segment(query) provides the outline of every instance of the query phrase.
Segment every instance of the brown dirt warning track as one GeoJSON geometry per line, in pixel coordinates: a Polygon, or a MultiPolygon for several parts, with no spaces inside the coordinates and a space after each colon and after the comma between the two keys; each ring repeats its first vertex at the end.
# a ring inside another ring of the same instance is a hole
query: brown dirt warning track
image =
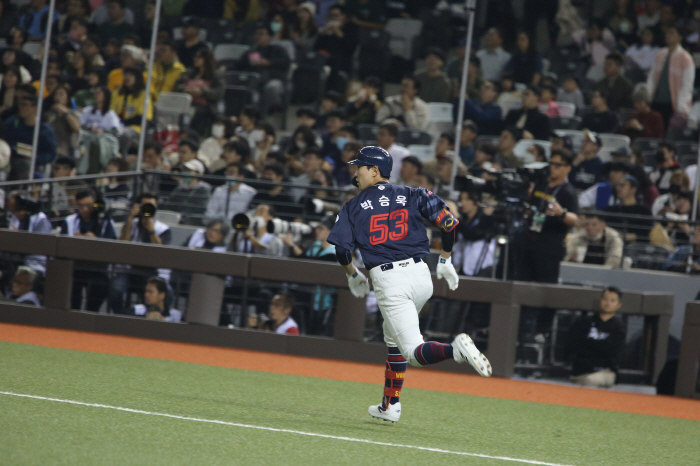
{"type": "MultiPolygon", "coordinates": [[[[181,343],[159,341],[129,337],[8,324],[0,324],[0,341],[100,353],[169,360],[230,368],[379,384],[383,383],[384,363],[366,364],[335,360],[329,360],[181,343]]],[[[478,376],[410,368],[407,377],[407,387],[471,395],[640,414],[700,421],[700,401],[687,399],[607,391],[498,378],[483,378],[478,376]]]]}

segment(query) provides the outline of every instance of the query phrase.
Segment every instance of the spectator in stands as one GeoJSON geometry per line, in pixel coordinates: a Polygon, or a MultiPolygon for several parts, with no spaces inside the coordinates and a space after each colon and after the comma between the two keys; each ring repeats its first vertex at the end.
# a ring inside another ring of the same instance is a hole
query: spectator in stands
{"type": "Polygon", "coordinates": [[[270,220],[274,220],[276,213],[276,207],[266,204],[261,204],[256,207],[254,221],[249,229],[244,232],[240,241],[237,234],[233,236],[232,242],[235,246],[235,250],[239,252],[258,253],[264,255],[276,257],[283,257],[288,256],[288,248],[279,236],[267,231],[267,226],[270,220]]]}
{"type": "Polygon", "coordinates": [[[690,190],[690,179],[686,172],[679,168],[673,170],[670,181],[670,187],[668,192],[656,198],[651,208],[653,215],[662,217],[669,213],[675,213],[679,196],[682,192],[686,192],[690,190]]]}
{"type": "MultiPolygon", "coordinates": [[[[457,157],[455,152],[453,150],[449,150],[442,154],[436,156],[437,165],[433,165],[435,177],[437,182],[435,193],[444,198],[449,196],[452,179],[453,167],[455,160],[458,165],[457,170],[457,176],[465,176],[467,172],[466,167],[457,157]]],[[[429,171],[428,162],[424,166],[425,172],[429,171]]]]}
{"type": "Polygon", "coordinates": [[[208,161],[208,167],[210,171],[215,172],[221,169],[225,171],[226,163],[223,157],[223,148],[231,139],[235,134],[236,125],[231,119],[220,115],[211,128],[211,136],[203,140],[198,151],[202,154],[202,158],[208,161]]]}
{"type": "Polygon", "coordinates": [[[148,320],[152,320],[176,323],[182,321],[182,311],[173,309],[167,304],[169,291],[168,284],[166,280],[158,276],[151,276],[146,282],[143,294],[144,300],[144,304],[137,304],[132,307],[130,313],[137,316],[143,316],[148,320]]]}
{"type": "MultiPolygon", "coordinates": [[[[23,29],[27,31],[30,40],[40,40],[45,38],[48,24],[48,18],[49,8],[47,0],[31,0],[29,8],[25,14],[20,16],[18,25],[23,29]]],[[[55,15],[51,22],[55,22],[58,18],[58,15],[55,15]]]]}
{"type": "Polygon", "coordinates": [[[399,120],[411,129],[423,130],[427,128],[428,124],[429,110],[428,104],[418,96],[421,90],[420,83],[415,77],[407,76],[401,80],[400,95],[387,97],[383,104],[377,112],[376,119],[376,123],[381,123],[388,118],[395,118],[399,120]]]}
{"type": "Polygon", "coordinates": [[[608,12],[606,19],[607,26],[617,39],[618,46],[622,49],[627,48],[631,43],[636,42],[637,38],[636,32],[637,19],[634,2],[629,0],[621,0],[608,12]]]}
{"type": "Polygon", "coordinates": [[[551,133],[550,121],[539,109],[539,102],[541,95],[541,91],[538,86],[530,85],[526,89],[522,94],[522,109],[514,109],[509,112],[504,121],[505,127],[514,126],[520,130],[527,131],[536,139],[543,140],[547,140],[551,133]]]}
{"type": "Polygon", "coordinates": [[[272,36],[272,31],[269,24],[261,24],[255,30],[255,46],[241,57],[237,65],[238,70],[258,72],[260,77],[262,95],[261,110],[265,115],[271,110],[277,110],[281,108],[287,76],[290,65],[290,59],[285,49],[279,45],[271,44],[272,36]]]}
{"type": "Polygon", "coordinates": [[[572,373],[570,380],[578,385],[608,388],[614,385],[619,368],[618,361],[625,342],[625,332],[623,322],[615,314],[622,306],[622,293],[618,287],[607,287],[603,292],[600,304],[601,311],[593,317],[583,316],[576,321],[569,332],[568,340],[570,353],[572,357],[572,373]]]}
{"type": "Polygon", "coordinates": [[[36,283],[38,278],[38,273],[30,267],[22,265],[18,267],[12,280],[12,285],[10,293],[8,293],[7,298],[19,304],[23,304],[32,305],[37,307],[41,305],[39,297],[35,290],[36,283]]]}
{"type": "Polygon", "coordinates": [[[284,167],[277,163],[272,163],[263,168],[260,180],[264,182],[258,187],[258,191],[250,203],[255,206],[262,204],[266,204],[273,205],[280,218],[291,221],[300,213],[300,209],[296,204],[291,196],[285,191],[285,187],[279,183],[284,181],[285,176],[284,167]]]}
{"type": "MultiPolygon", "coordinates": [[[[617,213],[640,216],[651,217],[651,212],[650,208],[639,203],[638,199],[639,183],[633,176],[627,175],[624,179],[615,186],[617,198],[620,200],[619,204],[607,207],[605,211],[613,214],[617,213]]],[[[608,217],[608,223],[623,233],[623,237],[626,242],[649,242],[649,234],[653,226],[653,221],[648,218],[639,218],[617,217],[612,215],[608,217]]]]}
{"type": "Polygon", "coordinates": [[[651,109],[649,102],[649,96],[645,87],[641,86],[634,91],[632,98],[633,105],[636,111],[630,115],[629,119],[623,123],[620,133],[629,136],[632,142],[639,137],[663,139],[665,133],[663,119],[661,115],[656,111],[651,109]]]}
{"type": "Polygon", "coordinates": [[[486,276],[494,263],[495,242],[493,238],[495,231],[493,218],[485,214],[481,206],[481,197],[480,193],[460,192],[458,218],[460,222],[457,227],[456,235],[457,241],[455,245],[453,261],[461,274],[468,276],[486,276]]]}
{"type": "Polygon", "coordinates": [[[188,225],[202,225],[202,217],[208,204],[211,193],[211,186],[201,179],[190,176],[187,174],[203,175],[205,171],[205,167],[202,161],[197,159],[192,159],[182,164],[180,168],[183,175],[180,179],[180,183],[178,187],[173,190],[168,198],[167,202],[163,202],[163,209],[175,211],[179,212],[183,214],[180,223],[188,225]]]}
{"type": "Polygon", "coordinates": [[[127,36],[135,32],[133,25],[126,21],[125,15],[126,11],[126,0],[109,0],[107,3],[108,21],[97,28],[97,33],[104,43],[111,38],[115,38],[119,40],[123,40],[127,36]]]}
{"type": "Polygon", "coordinates": [[[300,159],[303,152],[308,148],[318,148],[317,139],[311,127],[304,124],[302,124],[295,129],[290,139],[289,145],[286,152],[286,155],[291,158],[300,159]]]}
{"type": "Polygon", "coordinates": [[[660,113],[664,121],[664,127],[668,128],[671,117],[674,113],[679,114],[687,118],[692,102],[692,94],[695,77],[695,67],[692,57],[681,45],[681,36],[676,26],[670,26],[665,32],[667,47],[659,51],[655,57],[647,81],[647,87],[652,98],[652,108],[660,113]]]}
{"type": "MultiPolygon", "coordinates": [[[[460,159],[465,165],[470,166],[474,163],[475,157],[475,142],[479,132],[478,127],[473,122],[466,120],[463,124],[460,140],[459,155],[460,159]]],[[[440,136],[448,136],[451,141],[454,141],[450,134],[444,133],[440,136]]],[[[454,148],[454,143],[452,142],[452,148],[454,148]]]]}
{"type": "MultiPolygon", "coordinates": [[[[296,185],[307,185],[316,178],[318,172],[323,169],[325,159],[318,148],[311,147],[306,149],[303,153],[302,159],[303,173],[292,178],[292,183],[296,185]]],[[[292,189],[291,193],[295,198],[298,201],[304,193],[304,189],[292,189]]]]}
{"type": "MultiPolygon", "coordinates": [[[[296,112],[296,118],[297,128],[302,126],[306,126],[316,132],[319,120],[319,116],[317,112],[313,109],[308,107],[301,107],[296,112]]],[[[317,143],[316,145],[321,145],[317,143]]]]}
{"type": "Polygon", "coordinates": [[[76,112],[72,109],[70,91],[67,85],[61,83],[54,91],[46,103],[49,108],[45,108],[44,119],[53,127],[56,138],[56,155],[74,157],[78,146],[81,126],[79,117],[76,112]]]}
{"type": "Polygon", "coordinates": [[[591,99],[591,106],[593,109],[593,113],[589,113],[584,116],[582,120],[582,127],[597,133],[614,133],[618,130],[619,122],[617,115],[608,108],[607,100],[608,96],[597,90],[593,92],[591,99]]]}
{"type": "Polygon", "coordinates": [[[670,220],[675,220],[666,224],[666,230],[669,238],[672,243],[677,245],[690,243],[691,234],[691,227],[687,222],[690,218],[690,214],[692,210],[692,203],[693,193],[688,191],[684,191],[677,194],[675,201],[675,209],[671,212],[666,212],[666,217],[670,220]]]}
{"type": "Polygon", "coordinates": [[[477,148],[475,152],[475,159],[474,164],[469,168],[473,171],[482,169],[485,170],[489,170],[493,168],[493,163],[496,159],[497,151],[498,151],[497,147],[492,144],[488,143],[481,143],[477,148]]]}
{"type": "MultiPolygon", "coordinates": [[[[128,68],[124,70],[124,81],[123,86],[111,97],[111,108],[119,117],[122,123],[126,128],[120,141],[125,140],[127,143],[134,138],[140,133],[145,103],[145,84],[142,72],[134,68],[128,68]]],[[[149,104],[147,109],[146,118],[150,122],[153,118],[153,109],[152,100],[149,100],[149,104]]],[[[124,152],[124,145],[121,150],[124,152]]]]}
{"type": "Polygon", "coordinates": [[[185,66],[178,60],[176,47],[173,41],[165,41],[158,44],[156,50],[156,58],[153,69],[153,99],[157,100],[160,94],[173,92],[174,88],[182,73],[186,71],[185,66]]]}
{"type": "Polygon", "coordinates": [[[580,191],[585,191],[596,183],[600,175],[603,163],[598,154],[602,143],[599,136],[588,130],[584,130],[584,138],[582,142],[580,150],[574,159],[572,169],[569,175],[569,180],[576,189],[580,191]]]}
{"type": "Polygon", "coordinates": [[[0,7],[0,37],[8,37],[10,32],[13,27],[17,25],[18,21],[18,15],[15,7],[7,1],[3,0],[0,7]]]}
{"type": "Polygon", "coordinates": [[[290,31],[290,36],[298,51],[304,51],[312,48],[318,33],[318,27],[314,19],[316,12],[316,5],[312,2],[302,2],[297,8],[296,20],[292,25],[290,31]]]}
{"type": "Polygon", "coordinates": [[[104,69],[96,67],[87,72],[87,87],[79,90],[75,93],[74,97],[78,110],[81,110],[88,106],[94,105],[94,92],[99,87],[105,86],[106,82],[104,75],[104,69]]]}
{"type": "Polygon", "coordinates": [[[402,160],[410,154],[409,150],[395,143],[398,136],[398,130],[395,124],[388,123],[380,125],[377,135],[377,145],[387,151],[393,158],[392,179],[398,179],[402,160]]]}
{"type": "Polygon", "coordinates": [[[623,108],[630,108],[632,104],[631,100],[633,88],[632,83],[624,77],[621,73],[624,63],[623,57],[618,53],[611,53],[605,58],[604,67],[605,78],[598,82],[595,89],[604,95],[608,96],[608,105],[613,111],[617,111],[623,108]]]}
{"type": "Polygon", "coordinates": [[[649,178],[654,185],[656,186],[660,194],[665,194],[669,192],[671,184],[671,178],[674,170],[678,168],[679,164],[677,158],[675,145],[671,142],[665,142],[660,144],[656,155],[657,167],[649,174],[649,178]]]}
{"type": "Polygon", "coordinates": [[[625,163],[630,172],[640,183],[640,191],[642,195],[644,205],[651,206],[659,194],[658,190],[652,182],[647,174],[640,148],[635,146],[633,150],[623,147],[617,149],[611,153],[612,161],[625,163]]]}
{"type": "Polygon", "coordinates": [[[411,155],[406,157],[402,161],[401,168],[397,184],[412,187],[417,187],[417,179],[421,172],[424,164],[416,157],[411,155]]]}
{"type": "Polygon", "coordinates": [[[557,91],[555,86],[550,84],[544,84],[541,88],[540,108],[547,117],[559,117],[563,115],[560,108],[556,101],[557,97],[557,91]]]}
{"type": "Polygon", "coordinates": [[[678,246],[673,252],[663,266],[664,270],[684,273],[687,271],[689,255],[691,259],[690,273],[695,274],[700,273],[700,227],[695,226],[693,233],[693,241],[689,244],[678,246]]]}
{"type": "MultiPolygon", "coordinates": [[[[131,194],[130,181],[128,177],[118,176],[111,176],[103,180],[106,182],[103,189],[103,198],[107,209],[118,209],[129,210],[131,194]]],[[[107,164],[106,173],[111,175],[118,173],[123,173],[129,171],[129,163],[123,158],[113,157],[107,164]]]]}
{"type": "Polygon", "coordinates": [[[543,65],[542,58],[535,48],[533,41],[528,33],[521,31],[517,37],[517,48],[503,71],[511,76],[514,82],[518,83],[538,85],[540,81],[543,71],[543,65]]]}
{"type": "MultiPolygon", "coordinates": [[[[23,195],[18,191],[11,191],[7,197],[7,209],[11,214],[9,222],[9,230],[22,231],[33,233],[50,234],[52,227],[47,215],[40,211],[40,207],[39,203],[27,195],[23,195]]],[[[38,272],[45,273],[46,261],[46,256],[28,255],[25,259],[25,264],[38,272]]]]}
{"type": "Polygon", "coordinates": [[[475,55],[480,59],[482,75],[485,80],[496,82],[500,80],[503,70],[511,59],[511,55],[502,48],[503,41],[499,28],[492,27],[488,29],[484,37],[483,46],[475,55]]]}
{"type": "Polygon", "coordinates": [[[73,55],[80,50],[83,41],[87,38],[88,28],[88,22],[87,18],[77,16],[70,19],[69,24],[69,30],[65,38],[65,42],[58,47],[58,55],[63,64],[67,64],[73,55]]]}
{"type": "Polygon", "coordinates": [[[521,168],[524,162],[514,154],[513,150],[515,146],[522,137],[522,131],[514,126],[510,126],[503,129],[499,138],[497,157],[491,162],[499,164],[503,168],[521,168]]]}
{"type": "Polygon", "coordinates": [[[255,155],[257,145],[264,137],[264,133],[258,126],[261,117],[260,113],[254,105],[247,105],[242,109],[238,119],[239,125],[234,132],[238,136],[246,139],[249,145],[251,152],[251,156],[255,155]]]}
{"type": "Polygon", "coordinates": [[[314,240],[305,250],[296,244],[293,237],[289,234],[281,238],[285,243],[289,247],[293,257],[298,257],[318,260],[332,262],[336,262],[335,251],[335,246],[327,242],[328,236],[335,223],[335,216],[327,216],[322,219],[314,229],[314,240]]]}
{"type": "Polygon", "coordinates": [[[578,79],[574,76],[567,76],[564,80],[562,90],[557,95],[557,102],[563,102],[575,104],[577,110],[585,108],[585,104],[583,94],[580,89],[578,79]]]}
{"type": "MultiPolygon", "coordinates": [[[[471,120],[479,127],[481,134],[488,135],[499,135],[503,127],[502,114],[502,109],[497,103],[499,95],[499,86],[496,82],[486,80],[481,88],[479,99],[472,97],[465,100],[464,111],[464,120],[471,120]]],[[[458,101],[453,104],[453,111],[454,121],[456,122],[458,114],[458,101]]]]}
{"type": "Polygon", "coordinates": [[[653,65],[655,56],[659,51],[659,47],[654,44],[654,34],[650,27],[642,30],[639,43],[631,45],[625,52],[625,55],[630,58],[637,67],[646,73],[650,70],[653,65]]]}
{"type": "Polygon", "coordinates": [[[0,89],[0,113],[11,108],[15,105],[16,90],[21,78],[19,68],[13,65],[7,68],[4,72],[2,78],[2,86],[0,89]]]}
{"type": "Polygon", "coordinates": [[[429,173],[423,171],[418,175],[416,185],[417,183],[417,187],[423,188],[430,191],[435,192],[436,181],[434,176],[429,173]]]}
{"type": "MultiPolygon", "coordinates": [[[[3,127],[5,140],[12,150],[10,162],[11,162],[11,169],[7,180],[33,179],[33,174],[29,174],[32,153],[33,137],[37,111],[37,101],[35,96],[25,94],[18,99],[18,114],[6,120],[3,127]]],[[[36,163],[36,170],[40,171],[56,157],[56,136],[52,127],[43,121],[40,125],[36,163]]]]}
{"type": "Polygon", "coordinates": [[[584,228],[574,232],[567,237],[566,254],[564,261],[588,264],[602,265],[609,268],[620,268],[623,251],[623,242],[619,233],[606,225],[604,218],[599,217],[595,212],[588,212],[583,214],[583,220],[584,228]]]}
{"type": "Polygon", "coordinates": [[[598,80],[602,78],[605,59],[616,47],[615,37],[610,30],[606,28],[604,22],[600,19],[595,18],[590,20],[588,27],[585,29],[581,29],[572,33],[573,40],[580,50],[582,58],[586,58],[590,59],[591,67],[586,75],[589,79],[598,80]]]}
{"type": "Polygon", "coordinates": [[[271,39],[275,41],[284,40],[290,40],[290,35],[289,26],[285,20],[285,16],[281,13],[275,13],[271,18],[269,23],[271,35],[271,39]]]}
{"type": "Polygon", "coordinates": [[[628,162],[615,161],[604,164],[601,168],[600,178],[604,178],[606,173],[608,181],[602,181],[595,184],[581,193],[578,198],[579,208],[584,209],[592,208],[596,210],[604,210],[605,208],[618,202],[615,192],[615,186],[624,179],[626,175],[631,174],[632,168],[628,162]]]}
{"type": "Polygon", "coordinates": [[[82,42],[81,51],[85,59],[88,71],[98,68],[105,68],[105,62],[100,52],[99,39],[96,35],[88,35],[86,39],[82,42]]]}
{"type": "Polygon", "coordinates": [[[380,78],[373,76],[368,76],[363,82],[361,88],[357,94],[349,99],[345,110],[347,117],[347,121],[355,125],[360,124],[374,124],[377,110],[381,105],[383,84],[380,78]]]}
{"type": "Polygon", "coordinates": [[[177,55],[181,63],[188,69],[194,67],[194,57],[198,51],[208,48],[206,44],[200,41],[199,34],[200,30],[198,18],[190,17],[184,20],[182,31],[183,39],[179,43],[177,47],[177,55]]]}
{"type": "Polygon", "coordinates": [[[321,101],[320,113],[318,117],[317,122],[313,129],[323,132],[326,130],[326,122],[328,114],[332,111],[341,109],[345,104],[345,98],[338,92],[331,90],[325,94],[321,101]]]}
{"type": "MultiPolygon", "coordinates": [[[[481,70],[480,59],[476,56],[471,55],[469,60],[469,64],[467,74],[467,93],[470,95],[475,95],[479,92],[484,81],[481,75],[481,70]]],[[[461,84],[461,76],[460,79],[453,79],[452,83],[453,95],[457,96],[459,95],[458,90],[461,84]]]]}
{"type": "Polygon", "coordinates": [[[349,0],[345,2],[347,13],[352,22],[362,29],[375,30],[383,30],[387,19],[385,12],[385,6],[384,2],[374,2],[370,0],[349,0]]]}
{"type": "Polygon", "coordinates": [[[343,90],[342,84],[352,72],[353,56],[358,43],[359,30],[357,25],[348,19],[346,7],[335,3],[329,10],[327,23],[319,32],[314,48],[329,57],[328,64],[332,69],[328,81],[329,88],[338,91],[343,90]]]}
{"type": "Polygon", "coordinates": [[[226,252],[227,248],[225,242],[227,236],[230,230],[229,223],[223,218],[215,218],[208,222],[205,229],[198,229],[184,242],[183,246],[192,249],[198,249],[209,250],[215,252],[226,252]]]}
{"type": "MultiPolygon", "coordinates": [[[[102,201],[101,195],[90,189],[85,189],[77,192],[76,199],[77,212],[68,216],[61,225],[61,234],[76,237],[99,238],[116,240],[116,235],[112,219],[97,210],[96,205],[102,201]]],[[[98,312],[108,293],[109,281],[107,275],[107,264],[87,262],[77,262],[73,274],[73,286],[71,302],[71,309],[82,309],[82,295],[85,288],[86,304],[85,309],[94,312],[98,312]]]]}
{"type": "Polygon", "coordinates": [[[426,50],[425,58],[427,70],[416,74],[416,79],[420,82],[421,98],[426,102],[450,102],[452,99],[452,82],[442,70],[446,60],[445,53],[440,49],[436,47],[432,47],[426,50]]]}
{"type": "MultiPolygon", "coordinates": [[[[171,168],[170,165],[165,163],[163,157],[163,148],[157,141],[146,141],[144,148],[142,166],[143,170],[149,170],[169,172],[171,168]]],[[[162,195],[167,195],[179,184],[168,175],[154,174],[145,174],[143,189],[147,192],[158,193],[162,195]]]]}
{"type": "Polygon", "coordinates": [[[249,316],[247,328],[256,328],[269,331],[280,334],[295,335],[299,335],[299,328],[297,323],[291,316],[294,301],[292,296],[286,293],[282,293],[274,296],[270,304],[269,311],[269,319],[263,315],[260,316],[254,315],[249,316]]]}
{"type": "Polygon", "coordinates": [[[341,150],[338,146],[337,141],[339,134],[346,125],[347,121],[347,116],[344,110],[338,109],[329,111],[326,115],[325,122],[327,133],[322,136],[322,150],[321,152],[324,157],[330,157],[336,160],[340,157],[341,150]]]}
{"type": "Polygon", "coordinates": [[[239,180],[243,177],[243,170],[241,165],[237,163],[230,163],[226,168],[225,174],[227,178],[234,178],[238,180],[230,181],[225,184],[220,186],[215,189],[208,203],[205,214],[205,218],[225,218],[232,219],[235,214],[247,211],[250,203],[258,191],[239,180]]]}
{"type": "Polygon", "coordinates": [[[67,214],[75,204],[75,194],[85,186],[84,182],[71,179],[76,175],[76,160],[72,157],[63,156],[56,158],[52,165],[51,178],[60,178],[64,180],[50,184],[48,190],[49,203],[51,212],[49,214],[50,217],[61,217],[67,214]]]}
{"type": "Polygon", "coordinates": [[[216,120],[217,110],[217,105],[224,95],[223,78],[223,71],[218,69],[212,52],[207,47],[197,51],[194,56],[194,65],[181,74],[180,78],[173,88],[177,92],[183,92],[192,95],[192,102],[195,112],[190,124],[191,128],[198,132],[201,137],[209,137],[211,133],[211,127],[216,120]]]}

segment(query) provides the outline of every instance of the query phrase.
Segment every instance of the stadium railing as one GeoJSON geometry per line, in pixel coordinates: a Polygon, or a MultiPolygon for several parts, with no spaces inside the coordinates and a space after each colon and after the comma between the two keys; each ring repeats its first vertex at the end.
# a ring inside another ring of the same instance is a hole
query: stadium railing
{"type": "Polygon", "coordinates": [[[678,396],[700,399],[700,302],[691,302],[686,305],[686,310],[682,338],[678,368],[675,380],[675,395],[678,396]]]}

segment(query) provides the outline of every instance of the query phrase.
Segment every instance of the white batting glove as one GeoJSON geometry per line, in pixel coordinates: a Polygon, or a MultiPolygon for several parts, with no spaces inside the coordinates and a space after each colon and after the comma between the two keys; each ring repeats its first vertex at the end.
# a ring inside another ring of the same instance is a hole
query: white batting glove
{"type": "Polygon", "coordinates": [[[357,298],[364,298],[369,293],[370,289],[368,280],[364,274],[357,269],[353,275],[348,275],[348,282],[350,290],[353,296],[357,298]]]}
{"type": "Polygon", "coordinates": [[[451,262],[451,257],[447,258],[440,257],[438,262],[436,271],[437,273],[437,278],[440,279],[444,278],[447,282],[449,289],[453,291],[457,289],[459,282],[459,278],[457,273],[454,267],[451,262]]]}

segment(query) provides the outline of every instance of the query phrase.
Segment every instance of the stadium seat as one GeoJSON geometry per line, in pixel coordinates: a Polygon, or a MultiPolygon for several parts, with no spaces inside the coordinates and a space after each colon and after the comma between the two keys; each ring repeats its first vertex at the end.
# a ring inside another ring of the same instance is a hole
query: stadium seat
{"type": "Polygon", "coordinates": [[[653,149],[649,150],[642,150],[642,159],[643,157],[645,167],[652,169],[656,168],[657,164],[656,159],[657,149],[653,149]]]}
{"type": "Polygon", "coordinates": [[[410,154],[416,157],[423,162],[435,159],[435,148],[430,145],[410,145],[406,148],[409,150],[410,154]]]}
{"type": "Polygon", "coordinates": [[[327,61],[327,57],[321,54],[311,51],[306,51],[297,56],[296,68],[292,71],[292,94],[291,99],[292,103],[305,105],[316,104],[325,93],[325,89],[327,74],[324,68],[327,61]]]}
{"type": "MultiPolygon", "coordinates": [[[[173,29],[173,40],[174,40],[178,41],[183,39],[182,29],[184,28],[180,27],[176,27],[174,28],[173,29]]],[[[203,42],[207,40],[208,33],[206,29],[200,27],[199,32],[199,40],[203,42]]]]}
{"type": "Polygon", "coordinates": [[[234,43],[236,38],[236,32],[235,23],[226,19],[205,19],[205,27],[207,31],[207,36],[208,40],[215,44],[226,43],[234,43]]]}
{"type": "Polygon", "coordinates": [[[373,75],[383,78],[390,62],[390,53],[388,47],[390,37],[388,33],[384,31],[361,29],[360,31],[358,57],[358,73],[360,80],[373,75]]]}
{"type": "Polygon", "coordinates": [[[522,139],[514,146],[513,151],[514,155],[515,155],[525,163],[535,162],[534,156],[527,151],[531,146],[536,145],[542,146],[545,150],[548,161],[550,157],[551,143],[550,141],[540,140],[530,140],[522,139]]]}
{"type": "Polygon", "coordinates": [[[41,43],[39,42],[26,42],[22,47],[22,51],[26,53],[32,57],[33,58],[37,58],[38,55],[41,49],[41,43]]]}
{"type": "Polygon", "coordinates": [[[217,44],[214,49],[214,57],[217,61],[226,59],[233,60],[238,60],[251,48],[247,45],[239,44],[217,44]]]}
{"type": "Polygon", "coordinates": [[[664,142],[662,139],[652,138],[636,138],[633,145],[637,147],[641,150],[644,151],[657,150],[660,143],[664,142]]]}
{"type": "Polygon", "coordinates": [[[224,82],[225,86],[241,86],[256,90],[259,88],[261,80],[260,74],[255,72],[235,71],[227,71],[224,75],[224,82]]]}
{"type": "Polygon", "coordinates": [[[575,116],[576,112],[576,107],[574,104],[566,102],[556,102],[560,109],[562,118],[571,118],[575,116]]]}
{"type": "Polygon", "coordinates": [[[613,150],[625,147],[629,147],[630,143],[630,138],[627,136],[617,134],[607,133],[598,133],[602,143],[602,149],[608,149],[613,150]]]}
{"type": "Polygon", "coordinates": [[[632,267],[653,270],[661,270],[669,256],[669,252],[665,247],[642,243],[627,244],[624,250],[624,256],[632,258],[632,267]]]}
{"type": "Polygon", "coordinates": [[[505,119],[509,111],[513,110],[522,109],[522,101],[519,99],[503,99],[505,100],[498,102],[502,110],[502,118],[505,119]]]}
{"type": "MultiPolygon", "coordinates": [[[[698,163],[698,157],[697,153],[693,154],[685,153],[686,154],[681,154],[678,156],[679,164],[683,169],[687,168],[689,166],[694,165],[698,163]]],[[[692,180],[691,183],[693,182],[692,180]]]]}
{"type": "Polygon", "coordinates": [[[413,19],[393,18],[388,20],[385,27],[385,31],[390,34],[389,48],[392,54],[403,58],[411,61],[414,57],[413,45],[416,38],[420,36],[424,24],[419,20],[413,19]]]}
{"type": "Polygon", "coordinates": [[[291,62],[296,62],[296,49],[294,43],[290,40],[272,40],[270,45],[276,45],[282,48],[286,51],[289,58],[291,62]]]}
{"type": "Polygon", "coordinates": [[[581,118],[576,116],[572,117],[550,117],[550,125],[553,130],[561,129],[576,130],[580,129],[581,123],[581,118]]]}
{"type": "Polygon", "coordinates": [[[192,97],[189,93],[161,93],[155,106],[157,126],[173,124],[181,125],[181,117],[189,117],[191,106],[192,97]]]}
{"type": "Polygon", "coordinates": [[[455,127],[452,116],[453,108],[453,104],[449,103],[442,103],[433,102],[428,103],[429,109],[429,115],[428,119],[429,123],[428,127],[428,131],[434,139],[444,132],[454,132],[455,127]]]}
{"type": "Polygon", "coordinates": [[[699,147],[697,142],[685,141],[681,141],[676,143],[675,142],[676,152],[679,156],[684,155],[691,155],[697,158],[699,147]]]}
{"type": "Polygon", "coordinates": [[[379,125],[373,124],[358,124],[357,128],[359,135],[359,139],[365,144],[376,144],[377,140],[377,136],[379,128],[379,125]]]}
{"type": "Polygon", "coordinates": [[[157,210],[156,212],[155,219],[164,223],[168,225],[176,225],[180,222],[182,215],[181,213],[175,211],[163,210],[157,210]]]}
{"type": "Polygon", "coordinates": [[[403,128],[399,130],[397,138],[396,143],[407,147],[410,145],[429,145],[432,143],[432,139],[431,135],[427,132],[418,130],[414,130],[403,128]]]}
{"type": "Polygon", "coordinates": [[[499,141],[499,136],[478,136],[475,142],[475,144],[477,147],[481,144],[485,144],[485,143],[494,145],[494,146],[498,147],[499,141]]]}
{"type": "Polygon", "coordinates": [[[666,136],[666,140],[674,142],[681,141],[691,141],[695,142],[698,141],[698,129],[688,128],[676,128],[672,127],[667,130],[666,136]]]}
{"type": "Polygon", "coordinates": [[[554,132],[560,136],[568,136],[571,140],[575,151],[579,150],[584,139],[584,135],[583,131],[575,130],[558,129],[554,132]]]}

